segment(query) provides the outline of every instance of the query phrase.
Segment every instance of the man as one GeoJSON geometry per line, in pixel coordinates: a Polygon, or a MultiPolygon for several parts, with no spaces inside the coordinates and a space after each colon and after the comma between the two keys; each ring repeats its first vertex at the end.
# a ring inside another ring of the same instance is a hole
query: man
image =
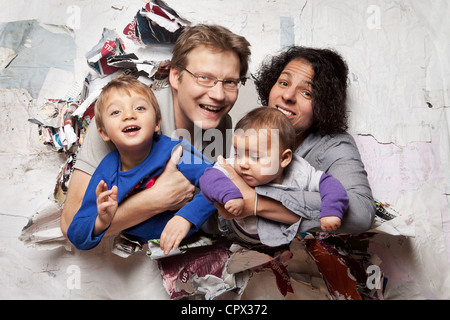
{"type": "MultiPolygon", "coordinates": [[[[215,25],[198,25],[184,30],[174,46],[169,77],[170,87],[155,92],[162,114],[161,133],[186,139],[214,161],[221,154],[228,152],[226,133],[231,127],[231,119],[228,113],[238,98],[238,89],[247,72],[250,54],[250,45],[246,39],[231,32],[226,28],[215,25]],[[213,135],[204,134],[208,130],[213,131],[213,135]]],[[[114,234],[140,223],[163,211],[179,209],[193,198],[195,188],[176,168],[177,159],[168,162],[165,169],[152,187],[130,197],[121,204],[108,230],[108,234],[114,234]]],[[[72,175],[61,218],[61,229],[64,235],[80,206],[91,176],[102,159],[112,149],[100,138],[93,120],[78,156],[74,171],[72,175]]]]}

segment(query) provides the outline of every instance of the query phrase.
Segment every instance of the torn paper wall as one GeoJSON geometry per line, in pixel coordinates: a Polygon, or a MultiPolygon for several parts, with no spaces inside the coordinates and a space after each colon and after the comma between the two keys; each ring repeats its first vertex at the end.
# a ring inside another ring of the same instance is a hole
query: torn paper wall
{"type": "MultiPolygon", "coordinates": [[[[76,55],[76,47],[72,36],[66,32],[53,33],[40,26],[38,21],[32,20],[22,21],[3,23],[0,25],[1,35],[1,47],[9,49],[9,53],[6,57],[6,61],[10,60],[12,50],[16,56],[13,60],[8,63],[8,67],[0,70],[0,88],[14,88],[18,89],[23,88],[27,90],[33,98],[37,98],[47,73],[50,68],[57,68],[73,72],[73,61],[76,55]]],[[[58,27],[64,30],[63,26],[58,27]]]]}
{"type": "Polygon", "coordinates": [[[308,26],[304,29],[299,29],[298,42],[308,45],[335,48],[344,54],[349,65],[350,98],[352,103],[351,114],[351,126],[354,133],[374,134],[379,142],[394,142],[402,145],[412,141],[430,141],[430,129],[424,92],[426,72],[423,67],[425,62],[424,40],[428,30],[416,12],[407,2],[401,1],[390,2],[382,1],[373,1],[345,2],[338,6],[330,6],[326,0],[313,5],[307,5],[304,10],[308,12],[308,19],[301,25],[308,26]],[[413,81],[404,81],[406,73],[413,81]],[[395,43],[403,46],[391,45],[395,43]]]}
{"type": "MultiPolygon", "coordinates": [[[[255,72],[261,62],[267,55],[276,53],[289,43],[336,48],[349,63],[350,128],[356,139],[366,166],[374,195],[379,201],[389,204],[401,217],[386,222],[369,241],[368,249],[373,267],[365,270],[368,278],[373,277],[369,285],[377,289],[380,281],[371,270],[380,270],[385,280],[382,284],[384,299],[449,299],[450,277],[450,121],[449,100],[450,67],[448,57],[450,4],[444,0],[422,1],[308,1],[279,0],[263,1],[228,1],[226,7],[222,0],[200,1],[166,0],[167,5],[193,24],[201,22],[219,23],[246,37],[252,45],[250,72],[255,72]]],[[[80,94],[86,75],[92,70],[86,62],[86,55],[98,42],[105,28],[116,31],[121,37],[127,53],[134,53],[140,61],[148,60],[163,61],[170,55],[170,47],[164,45],[148,50],[121,34],[145,4],[141,1],[117,0],[113,3],[102,0],[87,4],[53,0],[49,1],[6,1],[0,13],[0,87],[2,111],[0,129],[3,138],[0,144],[1,177],[0,238],[0,298],[43,299],[170,299],[162,283],[158,264],[141,252],[124,259],[111,252],[115,239],[108,239],[96,250],[86,253],[68,251],[62,246],[49,250],[39,251],[19,240],[23,227],[45,215],[35,215],[46,210],[65,156],[54,152],[39,140],[38,126],[29,122],[35,106],[42,107],[47,99],[66,99],[80,94]],[[19,63],[27,69],[18,73],[19,63]],[[44,45],[40,46],[37,37],[41,37],[44,45]],[[47,45],[54,40],[59,45],[47,45]]],[[[287,264],[292,291],[283,296],[277,286],[277,277],[270,268],[254,273],[241,297],[248,299],[267,298],[286,299],[346,297],[328,293],[330,282],[325,281],[316,261],[304,249],[287,264]]],[[[238,102],[231,112],[234,122],[257,103],[255,90],[247,86],[241,89],[238,102]]],[[[56,224],[49,229],[33,230],[26,236],[58,237],[56,224]]]]}

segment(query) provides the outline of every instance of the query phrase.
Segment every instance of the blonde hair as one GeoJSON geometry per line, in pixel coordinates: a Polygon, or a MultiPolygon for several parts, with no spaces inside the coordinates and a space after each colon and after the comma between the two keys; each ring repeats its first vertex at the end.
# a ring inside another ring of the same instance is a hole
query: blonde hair
{"type": "Polygon", "coordinates": [[[154,94],[150,88],[141,82],[135,77],[130,75],[122,74],[108,83],[103,89],[97,100],[95,104],[95,119],[97,127],[104,129],[103,121],[101,111],[105,103],[109,97],[110,92],[113,90],[124,90],[129,96],[131,91],[138,93],[148,98],[155,111],[156,121],[159,122],[161,118],[161,114],[158,102],[154,94]]]}
{"type": "Polygon", "coordinates": [[[210,25],[200,24],[195,26],[185,28],[175,44],[173,50],[173,55],[171,61],[171,66],[177,68],[185,68],[187,65],[187,57],[191,50],[201,45],[203,45],[210,49],[220,51],[229,51],[233,52],[239,57],[240,65],[240,78],[245,78],[248,70],[250,55],[250,43],[243,37],[233,33],[227,28],[217,25],[210,25]]]}

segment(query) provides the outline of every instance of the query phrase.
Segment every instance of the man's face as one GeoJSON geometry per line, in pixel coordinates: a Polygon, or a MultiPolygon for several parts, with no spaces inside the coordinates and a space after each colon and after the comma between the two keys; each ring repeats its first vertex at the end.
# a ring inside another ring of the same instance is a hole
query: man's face
{"type": "MultiPolygon", "coordinates": [[[[175,124],[177,129],[185,128],[189,130],[195,124],[205,130],[216,128],[224,116],[230,111],[237,99],[238,95],[238,89],[234,90],[225,90],[222,82],[217,82],[214,87],[206,87],[198,84],[197,79],[186,71],[172,68],[170,72],[170,83],[173,89],[175,124]]],[[[196,75],[200,75],[217,78],[221,80],[236,80],[240,78],[240,64],[238,56],[232,51],[219,52],[203,46],[199,46],[191,51],[188,55],[186,69],[196,75]]]]}

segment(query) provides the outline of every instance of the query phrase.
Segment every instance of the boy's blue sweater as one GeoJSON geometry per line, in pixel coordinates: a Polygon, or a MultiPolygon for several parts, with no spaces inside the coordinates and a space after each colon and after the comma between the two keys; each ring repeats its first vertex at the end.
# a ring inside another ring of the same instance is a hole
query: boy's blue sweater
{"type": "MultiPolygon", "coordinates": [[[[101,180],[105,181],[109,189],[116,185],[118,189],[118,204],[122,202],[137,185],[145,188],[146,182],[162,173],[175,147],[181,144],[183,148],[183,153],[177,167],[184,176],[195,186],[199,187],[199,180],[205,169],[212,166],[212,162],[207,159],[189,143],[184,140],[175,140],[163,135],[156,135],[154,140],[151,151],[145,160],[136,167],[128,171],[122,172],[119,153],[115,151],[110,152],[101,162],[91,178],[80,209],[76,214],[68,230],[67,235],[70,241],[80,250],[86,250],[94,248],[100,242],[106,231],[93,238],[92,233],[97,215],[96,194],[95,190],[101,180]]],[[[193,224],[188,235],[198,231],[200,227],[216,210],[213,204],[206,200],[201,192],[194,196],[193,200],[177,211],[165,211],[135,226],[123,231],[124,234],[143,242],[153,239],[158,239],[166,224],[175,214],[183,217],[193,224]]]]}

